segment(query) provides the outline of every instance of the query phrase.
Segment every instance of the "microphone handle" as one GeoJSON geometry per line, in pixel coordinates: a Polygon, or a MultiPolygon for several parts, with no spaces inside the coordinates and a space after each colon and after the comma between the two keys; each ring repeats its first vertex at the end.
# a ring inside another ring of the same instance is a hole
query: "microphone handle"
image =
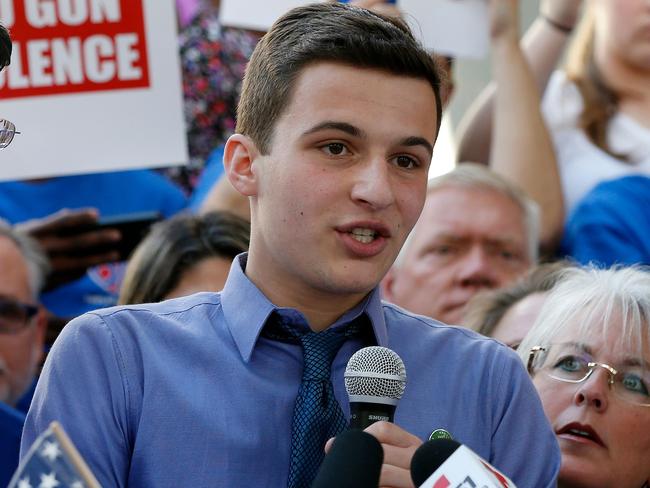
{"type": "Polygon", "coordinates": [[[350,402],[350,411],[351,415],[349,428],[354,429],[364,429],[378,421],[382,421],[393,422],[396,407],[397,406],[377,403],[359,402],[350,402]]]}

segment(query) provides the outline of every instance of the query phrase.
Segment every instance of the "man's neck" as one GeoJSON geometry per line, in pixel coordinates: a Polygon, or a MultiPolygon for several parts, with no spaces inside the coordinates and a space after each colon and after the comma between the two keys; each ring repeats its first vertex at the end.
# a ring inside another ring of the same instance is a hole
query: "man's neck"
{"type": "Polygon", "coordinates": [[[302,284],[284,281],[276,276],[267,276],[259,272],[249,258],[245,274],[273,304],[279,307],[293,308],[301,312],[306,318],[311,329],[316,332],[323,331],[333,324],[344,314],[363,300],[368,294],[367,292],[355,294],[338,294],[310,289],[302,284]]]}

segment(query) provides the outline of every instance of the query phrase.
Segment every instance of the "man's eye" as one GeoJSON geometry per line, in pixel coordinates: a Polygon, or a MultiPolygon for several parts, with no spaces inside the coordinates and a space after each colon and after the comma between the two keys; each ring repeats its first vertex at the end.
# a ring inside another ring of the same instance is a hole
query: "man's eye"
{"type": "Polygon", "coordinates": [[[432,248],[431,248],[430,252],[435,255],[440,256],[446,256],[450,255],[454,253],[455,249],[453,246],[449,245],[439,245],[432,248]]]}
{"type": "Polygon", "coordinates": [[[415,159],[408,156],[403,155],[395,157],[395,165],[400,168],[407,169],[411,169],[415,168],[419,166],[419,162],[415,159]]]}
{"type": "Polygon", "coordinates": [[[325,152],[330,155],[337,156],[341,155],[347,152],[346,146],[342,143],[329,143],[324,146],[321,149],[325,152]]]}
{"type": "Polygon", "coordinates": [[[508,250],[502,250],[500,253],[501,258],[510,261],[510,260],[514,260],[519,258],[519,254],[512,252],[508,250]]]}

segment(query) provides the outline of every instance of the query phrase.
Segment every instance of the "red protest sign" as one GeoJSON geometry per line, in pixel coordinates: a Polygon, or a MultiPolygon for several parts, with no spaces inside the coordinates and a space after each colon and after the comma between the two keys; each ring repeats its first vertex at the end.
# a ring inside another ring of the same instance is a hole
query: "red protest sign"
{"type": "Polygon", "coordinates": [[[105,90],[149,87],[149,67],[142,0],[0,0],[0,22],[10,29],[14,45],[11,65],[0,74],[0,99],[76,93],[105,90]]]}

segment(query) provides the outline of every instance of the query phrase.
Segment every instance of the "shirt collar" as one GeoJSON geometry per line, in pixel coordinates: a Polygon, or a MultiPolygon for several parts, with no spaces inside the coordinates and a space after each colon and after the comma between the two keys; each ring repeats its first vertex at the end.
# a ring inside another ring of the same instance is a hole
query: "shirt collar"
{"type": "MultiPolygon", "coordinates": [[[[247,258],[247,253],[242,253],[234,259],[225,285],[221,295],[221,302],[226,324],[244,361],[248,362],[262,330],[268,318],[273,311],[279,308],[270,301],[245,274],[244,270],[247,258]]],[[[364,313],[370,319],[377,344],[381,346],[387,346],[387,333],[379,289],[375,287],[360,303],[343,314],[332,326],[336,326],[349,322],[364,313]]]]}

